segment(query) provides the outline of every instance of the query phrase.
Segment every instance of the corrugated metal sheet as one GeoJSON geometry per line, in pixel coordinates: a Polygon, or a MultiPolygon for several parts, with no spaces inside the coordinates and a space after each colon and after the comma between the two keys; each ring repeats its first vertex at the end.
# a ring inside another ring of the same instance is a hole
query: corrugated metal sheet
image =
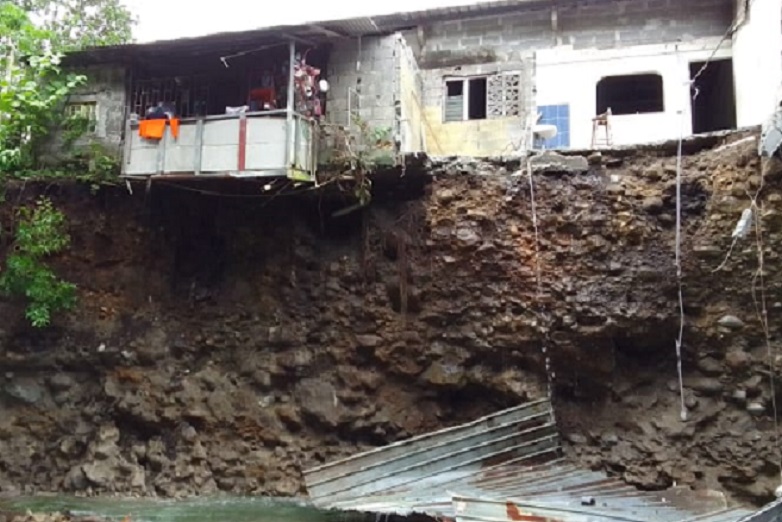
{"type": "Polygon", "coordinates": [[[500,412],[467,424],[420,436],[306,471],[305,478],[312,502],[320,508],[383,514],[425,514],[432,517],[454,519],[458,522],[513,522],[517,521],[610,522],[782,522],[782,505],[774,505],[757,513],[728,506],[724,495],[711,491],[694,492],[687,488],[675,488],[660,492],[643,492],[599,472],[583,470],[566,462],[562,454],[551,405],[548,401],[539,401],[500,412]]]}
{"type": "Polygon", "coordinates": [[[549,401],[538,401],[524,406],[504,411],[458,427],[427,434],[307,471],[306,478],[309,494],[314,499],[326,499],[333,503],[358,496],[362,497],[381,492],[420,490],[425,487],[439,487],[444,483],[470,476],[491,462],[519,462],[528,461],[559,450],[558,438],[549,401]]]}
{"type": "Polygon", "coordinates": [[[782,500],[777,500],[777,501],[750,515],[740,521],[741,522],[782,522],[782,500]]]}

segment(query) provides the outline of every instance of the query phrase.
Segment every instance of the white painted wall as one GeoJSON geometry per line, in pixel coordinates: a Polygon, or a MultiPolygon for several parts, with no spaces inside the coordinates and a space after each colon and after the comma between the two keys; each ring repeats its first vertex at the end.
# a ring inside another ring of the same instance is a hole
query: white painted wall
{"type": "MultiPolygon", "coordinates": [[[[678,138],[681,130],[685,136],[692,133],[689,79],[689,62],[704,61],[711,55],[720,38],[708,38],[694,43],[640,46],[617,49],[599,50],[595,49],[577,50],[567,47],[560,47],[536,53],[536,100],[538,106],[570,104],[570,148],[590,148],[592,139],[592,119],[596,114],[596,87],[599,80],[607,76],[649,73],[657,73],[663,77],[664,100],[664,112],[634,115],[623,115],[613,116],[611,123],[614,145],[628,145],[660,140],[678,138]]],[[[731,42],[725,42],[714,58],[731,58],[731,42]]]]}
{"type": "Polygon", "coordinates": [[[780,28],[782,24],[782,0],[752,0],[746,22],[738,29],[733,38],[734,72],[737,102],[737,122],[739,127],[759,125],[766,121],[773,112],[779,100],[779,91],[782,84],[782,32],[780,28]]]}

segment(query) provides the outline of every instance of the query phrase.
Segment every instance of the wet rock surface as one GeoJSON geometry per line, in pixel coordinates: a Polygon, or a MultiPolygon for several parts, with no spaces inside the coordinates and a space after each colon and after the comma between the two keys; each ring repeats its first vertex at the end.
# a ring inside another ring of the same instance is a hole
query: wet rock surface
{"type": "Polygon", "coordinates": [[[103,522],[103,520],[96,517],[89,517],[83,516],[79,517],[63,513],[17,513],[9,511],[8,512],[0,510],[0,522],[103,522]]]}
{"type": "MultiPolygon", "coordinates": [[[[648,490],[678,484],[725,489],[739,501],[768,501],[778,483],[778,454],[774,444],[769,371],[777,375],[782,363],[769,356],[754,304],[752,282],[758,266],[754,239],[740,240],[722,269],[734,226],[759,180],[753,142],[739,146],[694,152],[684,158],[684,399],[688,418],[682,422],[675,353],[679,317],[673,251],[675,212],[675,158],[660,150],[605,152],[591,160],[547,156],[536,161],[535,206],[539,243],[537,250],[529,183],[519,164],[446,159],[431,163],[426,187],[378,194],[368,211],[330,218],[339,207],[283,198],[270,202],[210,198],[172,188],[153,187],[151,200],[108,189],[95,198],[82,188],[60,185],[51,196],[69,215],[74,247],[56,262],[57,269],[80,288],[79,308],[43,332],[27,328],[20,304],[0,301],[0,456],[0,494],[51,491],[177,496],[225,492],[285,495],[302,493],[301,469],[545,396],[544,344],[552,356],[557,414],[569,456],[648,490]]],[[[778,261],[782,222],[774,210],[782,199],[779,164],[770,164],[762,190],[765,293],[769,316],[782,312],[782,280],[778,261]]],[[[38,189],[29,186],[6,201],[32,201],[38,189]]],[[[776,354],[780,321],[770,320],[771,353],[776,354]]]]}

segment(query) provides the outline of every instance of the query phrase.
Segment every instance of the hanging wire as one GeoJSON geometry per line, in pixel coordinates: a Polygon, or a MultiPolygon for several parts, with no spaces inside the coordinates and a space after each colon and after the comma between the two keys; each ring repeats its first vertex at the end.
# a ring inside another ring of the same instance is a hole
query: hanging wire
{"type": "Polygon", "coordinates": [[[678,337],[675,342],[681,407],[680,417],[683,422],[688,418],[684,390],[682,360],[682,346],[685,321],[683,292],[681,256],[681,196],[683,133],[684,117],[684,109],[680,113],[680,133],[677,151],[676,174],[676,223],[675,256],[676,275],[678,288],[678,296],[680,317],[678,337]]]}
{"type": "MultiPolygon", "coordinates": [[[[766,169],[765,164],[761,162],[761,182],[754,196],[747,193],[751,203],[750,208],[743,211],[742,216],[732,235],[733,239],[724,261],[713,273],[723,268],[727,263],[738,240],[746,235],[748,224],[754,222],[758,263],[757,269],[753,277],[751,290],[755,311],[762,328],[766,347],[774,431],[774,437],[778,460],[778,467],[781,485],[777,490],[778,494],[782,488],[782,445],[780,440],[775,371],[776,350],[772,349],[768,318],[764,262],[764,247],[762,231],[762,218],[761,209],[757,201],[764,187],[766,169]],[[758,299],[758,289],[760,294],[760,299],[758,299]]],[[[680,199],[682,146],[683,136],[680,135],[677,159],[677,276],[679,283],[680,310],[682,319],[677,347],[677,354],[682,395],[682,416],[686,415],[683,393],[681,371],[681,343],[684,316],[682,295],[680,255],[680,199]]],[[[710,65],[723,43],[737,31],[748,19],[755,0],[747,0],[744,19],[732,23],[705,63],[689,82],[690,87],[693,91],[692,100],[696,100],[700,90],[694,85],[697,80],[710,65]]]]}
{"type": "Polygon", "coordinates": [[[750,10],[755,1],[756,0],[749,0],[746,5],[745,16],[741,21],[735,20],[731,23],[710,55],[695,75],[691,78],[690,83],[693,88],[693,100],[697,99],[700,91],[695,85],[695,83],[709,66],[722,46],[729,38],[733,36],[738,29],[744,24],[749,17],[750,10]]]}
{"type": "Polygon", "coordinates": [[[762,214],[758,199],[764,187],[765,177],[765,163],[761,162],[760,184],[754,195],[747,194],[751,202],[751,209],[754,219],[758,266],[752,280],[752,295],[754,307],[764,335],[769,371],[769,381],[774,429],[774,437],[778,460],[778,468],[780,476],[780,481],[782,485],[782,447],[780,440],[775,371],[776,354],[771,345],[771,337],[769,329],[765,279],[764,246],[762,224],[762,214]],[[758,289],[760,294],[760,299],[758,299],[758,289]]]}
{"type": "MultiPolygon", "coordinates": [[[[531,157],[528,157],[526,167],[530,191],[531,214],[535,241],[535,261],[536,283],[536,295],[539,308],[542,310],[542,282],[540,256],[540,246],[538,221],[536,207],[535,190],[531,157]]],[[[544,360],[547,383],[547,398],[549,402],[553,404],[553,383],[555,376],[551,366],[551,359],[546,340],[544,340],[541,346],[541,350],[544,360]]],[[[543,315],[539,313],[541,319],[543,315]]]]}
{"type": "MultiPolygon", "coordinates": [[[[687,420],[688,416],[684,391],[682,357],[682,349],[685,320],[683,291],[681,255],[682,229],[681,210],[682,163],[684,131],[684,106],[680,112],[680,130],[677,150],[676,173],[676,227],[675,250],[675,260],[678,295],[679,312],[680,318],[678,335],[675,341],[681,410],[680,417],[683,422],[687,420]]],[[[722,46],[741,26],[748,19],[751,8],[755,0],[749,0],[746,5],[746,16],[741,21],[737,20],[731,23],[706,61],[698,71],[686,84],[693,92],[691,97],[692,101],[696,100],[699,94],[699,89],[695,86],[696,82],[709,66],[722,46]]],[[[780,461],[780,472],[782,477],[782,461],[780,461]]]]}

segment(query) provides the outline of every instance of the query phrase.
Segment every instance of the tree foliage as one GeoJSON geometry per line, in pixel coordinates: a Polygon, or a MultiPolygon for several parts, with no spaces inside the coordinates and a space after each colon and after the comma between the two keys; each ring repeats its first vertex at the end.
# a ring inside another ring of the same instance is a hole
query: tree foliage
{"type": "MultiPolygon", "coordinates": [[[[73,131],[64,115],[65,102],[76,87],[85,81],[86,77],[61,70],[61,60],[64,53],[94,46],[126,43],[131,39],[132,17],[120,0],[0,0],[0,181],[7,177],[25,177],[27,172],[36,170],[36,153],[56,126],[73,131]]],[[[65,229],[65,216],[44,197],[33,207],[20,209],[14,247],[6,259],[5,270],[0,271],[0,293],[27,298],[26,315],[34,326],[41,327],[48,325],[54,312],[70,308],[75,303],[75,286],[58,278],[46,263],[48,257],[65,249],[70,241],[65,229]]],[[[95,173],[102,176],[111,169],[104,156],[97,156],[88,165],[90,180],[95,182],[95,173]]],[[[73,177],[77,180],[82,173],[74,172],[73,177]]]]}
{"type": "Polygon", "coordinates": [[[8,0],[23,11],[30,13],[38,26],[50,34],[53,47],[58,53],[98,46],[123,44],[131,41],[132,28],[135,23],[133,16],[120,0],[8,0]]]}
{"type": "Polygon", "coordinates": [[[0,34],[6,35],[0,38],[0,50],[4,57],[0,80],[0,173],[32,167],[35,151],[40,141],[46,137],[51,126],[58,118],[59,110],[72,90],[86,79],[82,76],[63,73],[60,68],[60,56],[52,52],[47,33],[31,24],[25,13],[9,3],[0,3],[0,34]]]}
{"type": "Polygon", "coordinates": [[[45,261],[49,256],[59,253],[69,246],[70,239],[66,231],[66,223],[64,214],[55,208],[48,198],[40,198],[33,207],[22,207],[19,211],[19,222],[16,233],[13,252],[6,259],[6,269],[0,275],[0,291],[6,295],[26,298],[27,302],[26,316],[34,327],[43,327],[49,325],[53,313],[71,308],[75,302],[75,285],[58,278],[45,261]]]}
{"type": "Polygon", "coordinates": [[[128,10],[117,0],[0,0],[0,174],[34,168],[35,156],[41,142],[47,138],[55,124],[63,123],[63,104],[75,88],[87,79],[83,76],[64,72],[60,66],[63,53],[91,46],[129,42],[133,20],[128,10]]]}
{"type": "Polygon", "coordinates": [[[72,89],[85,80],[83,76],[63,73],[60,68],[60,55],[52,51],[51,33],[32,24],[26,13],[9,2],[0,2],[0,49],[3,59],[0,69],[0,156],[0,173],[31,167],[36,147],[40,141],[46,137],[52,124],[58,117],[60,108],[72,89]]]}

